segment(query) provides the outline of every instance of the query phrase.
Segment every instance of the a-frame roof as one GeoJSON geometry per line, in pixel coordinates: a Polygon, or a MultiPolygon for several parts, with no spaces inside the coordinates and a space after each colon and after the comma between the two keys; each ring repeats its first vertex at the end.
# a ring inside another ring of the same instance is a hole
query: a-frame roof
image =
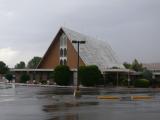
{"type": "MultiPolygon", "coordinates": [[[[61,28],[68,37],[70,41],[75,40],[81,41],[82,40],[86,41],[86,43],[81,45],[80,44],[80,48],[79,53],[81,58],[86,65],[96,65],[102,70],[100,71],[105,71],[107,69],[114,67],[120,68],[124,68],[124,66],[119,62],[118,58],[115,53],[107,42],[108,41],[100,40],[96,39],[85,35],[74,31],[64,27],[61,28]]],[[[78,45],[74,44],[73,45],[77,52],[77,46],[78,45]]]]}
{"type": "MultiPolygon", "coordinates": [[[[80,46],[79,53],[80,57],[86,65],[97,65],[101,71],[105,71],[107,69],[114,67],[120,68],[124,68],[124,66],[119,62],[118,58],[115,53],[107,42],[108,41],[99,40],[85,35],[69,29],[64,27],[61,27],[57,35],[61,32],[63,31],[67,36],[70,41],[75,40],[81,41],[82,40],[86,41],[86,43],[81,45],[80,46]]],[[[45,54],[44,57],[45,57],[50,48],[54,43],[54,40],[45,54]]],[[[77,44],[72,43],[74,44],[73,45],[76,51],[77,51],[77,44]]],[[[43,62],[43,59],[42,60],[43,62]]]]}

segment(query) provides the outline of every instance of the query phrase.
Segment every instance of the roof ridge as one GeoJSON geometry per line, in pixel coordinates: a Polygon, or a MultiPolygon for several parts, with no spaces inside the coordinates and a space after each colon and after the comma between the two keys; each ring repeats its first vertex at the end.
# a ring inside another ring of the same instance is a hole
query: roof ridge
{"type": "Polygon", "coordinates": [[[63,27],[61,27],[62,29],[65,33],[68,31],[73,32],[82,36],[86,38],[89,38],[95,41],[101,40],[99,41],[107,42],[108,44],[108,42],[102,39],[98,39],[89,35],[82,33],[72,29],[65,27],[61,26],[63,27]],[[65,32],[65,31],[66,31],[66,32],[65,32]]]}

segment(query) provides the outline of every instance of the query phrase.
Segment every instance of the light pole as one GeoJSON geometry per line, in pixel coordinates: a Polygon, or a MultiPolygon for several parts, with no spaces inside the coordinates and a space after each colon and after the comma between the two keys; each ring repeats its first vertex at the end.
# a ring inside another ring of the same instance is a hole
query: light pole
{"type": "Polygon", "coordinates": [[[131,82],[130,77],[130,69],[128,72],[128,89],[130,86],[130,80],[131,82]]]}
{"type": "Polygon", "coordinates": [[[119,85],[119,75],[117,70],[117,81],[116,82],[118,88],[119,85]]]}
{"type": "Polygon", "coordinates": [[[77,81],[76,88],[74,90],[74,96],[76,97],[80,97],[80,93],[79,84],[79,45],[81,44],[85,44],[86,41],[82,41],[74,40],[71,42],[77,44],[77,81]]]}
{"type": "Polygon", "coordinates": [[[156,78],[154,73],[152,73],[152,79],[153,83],[152,81],[152,87],[156,87],[155,86],[156,79],[154,78],[156,78]]]}

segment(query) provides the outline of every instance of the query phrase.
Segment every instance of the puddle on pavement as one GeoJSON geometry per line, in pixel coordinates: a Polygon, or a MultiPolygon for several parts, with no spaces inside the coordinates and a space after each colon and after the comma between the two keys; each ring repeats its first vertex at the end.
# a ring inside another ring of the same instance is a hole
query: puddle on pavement
{"type": "Polygon", "coordinates": [[[43,111],[48,112],[54,112],[67,110],[72,108],[81,107],[94,106],[100,104],[97,102],[85,102],[87,101],[81,102],[76,102],[70,101],[72,102],[59,103],[51,105],[44,105],[43,107],[43,111]]]}

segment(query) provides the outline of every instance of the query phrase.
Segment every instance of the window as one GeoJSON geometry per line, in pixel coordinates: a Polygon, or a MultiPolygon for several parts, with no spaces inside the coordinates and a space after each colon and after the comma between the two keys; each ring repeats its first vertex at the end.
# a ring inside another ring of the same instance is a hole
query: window
{"type": "Polygon", "coordinates": [[[65,46],[67,46],[67,36],[64,34],[62,34],[60,38],[60,47],[65,46]]]}
{"type": "Polygon", "coordinates": [[[64,53],[63,56],[66,57],[67,55],[67,49],[65,48],[63,52],[64,53]]]}
{"type": "Polygon", "coordinates": [[[63,57],[63,49],[61,47],[60,52],[60,57],[63,57]]]}
{"type": "Polygon", "coordinates": [[[63,45],[66,46],[67,44],[67,39],[66,34],[63,39],[63,45]]]}
{"type": "Polygon", "coordinates": [[[60,40],[60,46],[63,46],[63,40],[61,35],[60,40]]]}
{"type": "Polygon", "coordinates": [[[66,48],[62,49],[61,47],[60,52],[60,57],[67,57],[67,49],[66,48]]]}
{"type": "Polygon", "coordinates": [[[66,65],[67,63],[67,37],[63,32],[62,35],[60,37],[60,52],[59,50],[60,54],[59,52],[60,55],[59,61],[60,59],[60,65],[66,65]]]}
{"type": "Polygon", "coordinates": [[[67,65],[67,60],[65,59],[60,59],[60,65],[67,65]]]}
{"type": "Polygon", "coordinates": [[[64,60],[64,65],[68,64],[67,63],[67,60],[65,58],[64,60]]]}
{"type": "Polygon", "coordinates": [[[63,60],[61,59],[60,61],[60,65],[63,65],[63,60]]]}

